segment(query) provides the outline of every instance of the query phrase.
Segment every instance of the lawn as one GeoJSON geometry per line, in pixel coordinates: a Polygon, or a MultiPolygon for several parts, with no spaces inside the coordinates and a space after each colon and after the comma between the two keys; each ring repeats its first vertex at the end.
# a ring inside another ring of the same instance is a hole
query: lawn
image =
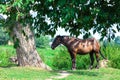
{"type": "MultiPolygon", "coordinates": [[[[56,78],[54,78],[54,76],[58,76],[58,74],[56,74],[60,71],[48,71],[36,68],[22,67],[10,67],[2,68],[1,66],[0,71],[0,80],[42,80],[51,79],[49,78],[53,77],[52,80],[59,80],[56,78]]],[[[61,80],[120,80],[120,71],[119,69],[107,68],[101,68],[101,69],[85,70],[77,70],[75,71],[67,70],[68,73],[70,73],[70,75],[64,78],[60,79],[61,80]]]]}
{"type": "Polygon", "coordinates": [[[55,73],[57,72],[43,70],[41,69],[36,68],[22,67],[10,67],[2,68],[1,66],[0,71],[0,80],[44,80],[49,77],[57,74],[55,73]]]}
{"type": "Polygon", "coordinates": [[[60,80],[120,80],[120,70],[119,69],[107,68],[101,68],[101,69],[87,70],[82,70],[72,71],[68,71],[72,74],[71,75],[63,79],[60,80]]]}

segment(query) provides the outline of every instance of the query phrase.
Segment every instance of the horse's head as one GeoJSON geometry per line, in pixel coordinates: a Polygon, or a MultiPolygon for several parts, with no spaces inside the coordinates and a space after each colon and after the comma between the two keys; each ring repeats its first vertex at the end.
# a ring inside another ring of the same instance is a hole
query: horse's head
{"type": "Polygon", "coordinates": [[[57,35],[53,42],[51,46],[52,49],[54,49],[60,44],[63,37],[63,36],[58,35],[58,37],[57,35]]]}

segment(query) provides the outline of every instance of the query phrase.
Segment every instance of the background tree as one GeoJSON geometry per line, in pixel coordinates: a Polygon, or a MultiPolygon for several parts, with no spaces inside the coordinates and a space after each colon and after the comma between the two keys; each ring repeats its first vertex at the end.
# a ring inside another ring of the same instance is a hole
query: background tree
{"type": "Polygon", "coordinates": [[[114,41],[115,41],[115,43],[120,45],[120,36],[117,36],[114,41]]]}
{"type": "Polygon", "coordinates": [[[10,40],[9,36],[3,28],[4,27],[0,27],[0,45],[4,45],[8,44],[9,39],[10,40]]]}

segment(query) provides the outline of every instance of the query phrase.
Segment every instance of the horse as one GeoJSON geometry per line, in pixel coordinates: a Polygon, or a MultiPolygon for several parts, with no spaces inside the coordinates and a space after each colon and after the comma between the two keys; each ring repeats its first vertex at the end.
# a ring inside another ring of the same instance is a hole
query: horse
{"type": "Polygon", "coordinates": [[[51,48],[54,50],[58,45],[63,44],[68,50],[68,51],[70,54],[71,59],[72,63],[72,70],[76,70],[76,56],[77,54],[84,55],[89,54],[90,55],[90,59],[91,61],[89,69],[93,69],[94,58],[94,54],[95,54],[97,63],[96,67],[98,70],[99,66],[99,62],[100,58],[99,59],[100,55],[105,59],[106,59],[103,55],[100,50],[100,44],[99,43],[95,38],[81,39],[73,37],[66,36],[62,36],[58,35],[54,40],[51,45],[51,48]]]}

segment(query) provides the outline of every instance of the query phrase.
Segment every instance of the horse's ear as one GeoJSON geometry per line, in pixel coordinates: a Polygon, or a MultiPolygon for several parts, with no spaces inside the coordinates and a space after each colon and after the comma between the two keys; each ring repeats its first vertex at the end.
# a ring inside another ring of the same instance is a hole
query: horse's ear
{"type": "Polygon", "coordinates": [[[60,36],[60,37],[61,42],[64,38],[64,36],[60,36]]]}
{"type": "Polygon", "coordinates": [[[59,35],[55,36],[58,37],[62,37],[59,35]]]}

